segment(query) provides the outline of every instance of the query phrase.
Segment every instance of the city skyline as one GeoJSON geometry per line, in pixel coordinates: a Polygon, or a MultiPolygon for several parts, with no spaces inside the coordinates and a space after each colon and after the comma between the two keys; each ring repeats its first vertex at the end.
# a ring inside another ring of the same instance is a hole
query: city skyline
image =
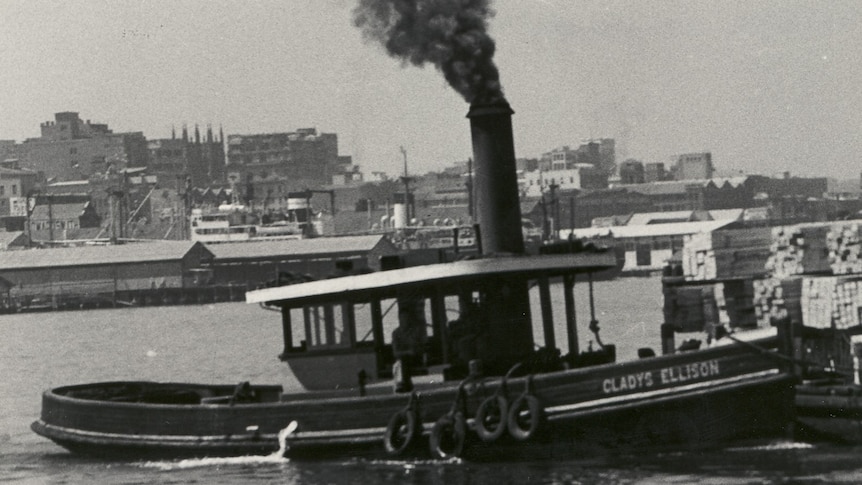
{"type": "MultiPolygon", "coordinates": [[[[471,156],[466,104],[433,68],[403,67],[376,45],[364,41],[351,19],[355,1],[258,2],[238,5],[227,2],[80,2],[7,2],[0,23],[0,40],[7,50],[7,68],[1,71],[0,138],[20,141],[38,136],[39,124],[52,119],[55,112],[74,111],[117,132],[140,131],[149,139],[167,138],[184,123],[223,126],[226,135],[284,132],[307,126],[339,135],[339,153],[351,156],[364,172],[383,171],[396,175],[403,168],[402,145],[407,151],[409,170],[415,174],[438,170],[471,156]]],[[[489,21],[504,93],[514,109],[516,155],[533,158],[560,145],[577,146],[583,138],[615,138],[618,163],[632,157],[645,163],[668,162],[676,154],[711,151],[718,170],[769,174],[787,170],[797,175],[857,178],[862,147],[862,97],[853,82],[862,78],[854,47],[862,44],[862,6],[854,2],[813,3],[785,1],[747,3],[663,2],[579,2],[532,0],[521,2],[492,2],[497,15],[489,21]]]]}

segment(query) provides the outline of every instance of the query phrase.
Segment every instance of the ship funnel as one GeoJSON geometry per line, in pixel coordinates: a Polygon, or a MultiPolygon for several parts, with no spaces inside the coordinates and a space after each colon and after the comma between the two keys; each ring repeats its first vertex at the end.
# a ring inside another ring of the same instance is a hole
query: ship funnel
{"type": "Polygon", "coordinates": [[[521,255],[524,251],[519,196],[511,117],[514,112],[506,101],[502,99],[492,103],[473,103],[467,116],[470,120],[475,164],[474,183],[476,198],[476,211],[483,252],[490,254],[510,253],[521,255]]]}
{"type": "MultiPolygon", "coordinates": [[[[474,175],[474,185],[476,197],[476,210],[482,250],[485,256],[524,255],[524,249],[511,116],[514,112],[504,99],[491,103],[474,103],[467,116],[470,120],[475,164],[474,175]]],[[[533,341],[528,282],[523,278],[501,278],[485,288],[482,297],[487,322],[492,322],[479,355],[486,372],[491,375],[501,375],[514,364],[522,361],[530,355],[533,349],[533,341]]]]}

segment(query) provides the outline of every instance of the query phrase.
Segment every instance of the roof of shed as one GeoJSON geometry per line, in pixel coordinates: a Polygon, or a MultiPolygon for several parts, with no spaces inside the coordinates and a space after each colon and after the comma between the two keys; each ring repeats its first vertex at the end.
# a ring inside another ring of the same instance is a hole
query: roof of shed
{"type": "Polygon", "coordinates": [[[38,249],[0,252],[0,272],[7,270],[70,266],[101,265],[179,260],[186,256],[198,243],[187,241],[155,241],[153,242],[124,244],[120,245],[97,245],[66,248],[38,249]]]}
{"type": "Polygon", "coordinates": [[[19,238],[23,238],[24,232],[22,231],[0,231],[0,247],[5,247],[9,245],[18,242],[19,238]]]}
{"type": "MultiPolygon", "coordinates": [[[[702,232],[710,232],[733,223],[735,221],[726,219],[715,221],[703,221],[630,226],[598,227],[574,229],[574,237],[583,238],[612,236],[616,239],[658,236],[674,236],[692,234],[702,232]]],[[[561,231],[561,236],[568,236],[569,231],[561,231]]]]}
{"type": "Polygon", "coordinates": [[[35,206],[30,217],[33,220],[47,220],[52,219],[55,221],[63,221],[76,219],[83,215],[85,211],[91,202],[78,202],[76,203],[55,203],[49,207],[46,203],[35,206]]]}
{"type": "Polygon", "coordinates": [[[385,237],[381,235],[362,235],[358,236],[325,237],[294,240],[277,240],[254,242],[240,242],[213,244],[208,244],[207,248],[214,254],[216,261],[223,260],[251,258],[259,258],[288,255],[296,256],[370,251],[377,247],[385,237]]]}

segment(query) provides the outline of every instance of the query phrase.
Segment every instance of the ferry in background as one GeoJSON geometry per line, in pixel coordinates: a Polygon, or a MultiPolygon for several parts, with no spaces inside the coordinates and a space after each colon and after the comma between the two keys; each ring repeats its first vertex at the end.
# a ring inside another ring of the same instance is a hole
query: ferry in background
{"type": "Polygon", "coordinates": [[[332,217],[321,214],[315,214],[307,198],[289,198],[287,209],[284,213],[257,215],[252,213],[246,206],[234,203],[220,205],[216,211],[206,212],[201,209],[193,209],[190,218],[190,240],[205,243],[240,242],[270,240],[294,240],[330,233],[326,228],[326,219],[332,217]]]}

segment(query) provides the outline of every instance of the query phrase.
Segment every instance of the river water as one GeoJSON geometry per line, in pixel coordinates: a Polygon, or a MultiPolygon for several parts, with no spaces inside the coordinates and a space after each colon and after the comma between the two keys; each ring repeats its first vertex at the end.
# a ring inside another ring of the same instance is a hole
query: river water
{"type": "MultiPolygon", "coordinates": [[[[305,484],[380,483],[491,484],[560,483],[862,483],[862,447],[782,441],[755,448],[729,448],[711,451],[580,458],[558,461],[479,464],[462,462],[374,461],[350,458],[337,461],[292,461],[278,456],[166,461],[104,461],[76,456],[29,431],[29,424],[39,416],[41,391],[54,386],[109,380],[151,380],[233,384],[245,380],[255,383],[297,385],[277,358],[282,346],[279,315],[242,303],[225,303],[216,305],[119,309],[0,316],[0,483],[70,484],[87,483],[132,484],[193,483],[278,483],[305,484]]],[[[658,278],[634,278],[597,283],[595,299],[603,342],[617,344],[619,359],[632,359],[640,346],[659,348],[658,326],[661,321],[661,287],[658,278]]],[[[581,341],[586,346],[588,313],[586,288],[576,290],[581,341]]],[[[565,332],[559,328],[556,341],[565,347],[565,332]]]]}

